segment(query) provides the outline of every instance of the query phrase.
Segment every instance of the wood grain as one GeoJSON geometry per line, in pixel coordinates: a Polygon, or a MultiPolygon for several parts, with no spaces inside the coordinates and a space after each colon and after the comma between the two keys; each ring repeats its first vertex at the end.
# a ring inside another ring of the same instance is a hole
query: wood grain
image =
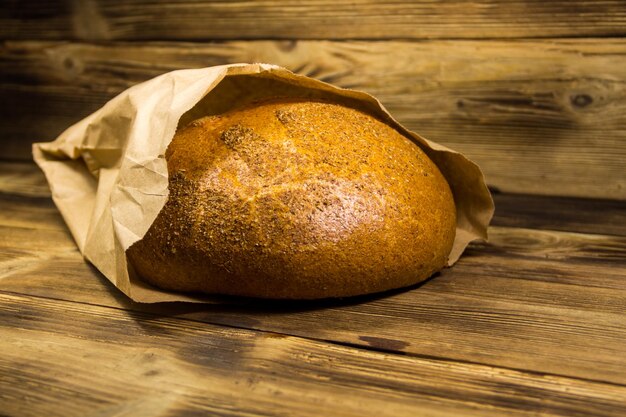
{"type": "Polygon", "coordinates": [[[266,0],[260,1],[186,1],[166,2],[162,0],[139,1],[107,0],[72,1],[68,0],[30,0],[28,8],[15,6],[3,8],[0,17],[0,38],[17,39],[144,40],[183,40],[284,38],[307,39],[382,39],[485,38],[619,36],[626,33],[626,9],[620,0],[596,1],[583,0],[561,1],[514,0],[503,3],[491,0],[419,1],[405,0],[390,2],[378,2],[370,0],[343,2],[321,0],[287,1],[266,0]]]}
{"type": "Polygon", "coordinates": [[[478,365],[386,354],[316,341],[198,323],[173,317],[134,312],[91,305],[0,293],[0,388],[0,402],[4,414],[25,416],[77,416],[95,412],[99,415],[255,415],[328,415],[347,416],[368,414],[401,416],[426,415],[535,415],[539,413],[570,416],[594,415],[617,416],[626,412],[626,387],[554,376],[532,374],[478,365]]]}
{"type": "Polygon", "coordinates": [[[492,224],[502,226],[568,231],[597,234],[626,236],[626,201],[557,197],[551,197],[515,194],[505,194],[493,193],[496,209],[492,224]]]}
{"type": "MultiPolygon", "coordinates": [[[[34,163],[13,163],[5,161],[0,161],[0,195],[19,197],[27,197],[42,198],[42,200],[49,200],[50,194],[50,190],[44,175],[34,163]]],[[[35,205],[37,200],[31,200],[31,205],[35,205]]]]}
{"type": "Polygon", "coordinates": [[[626,40],[620,39],[593,40],[418,42],[402,41],[356,42],[305,41],[288,43],[268,41],[209,44],[125,44],[103,45],[26,42],[7,42],[0,52],[0,75],[5,81],[0,87],[2,118],[0,122],[0,157],[30,158],[30,143],[51,140],[66,127],[100,107],[109,98],[131,85],[172,69],[247,61],[268,61],[341,86],[365,90],[377,96],[402,123],[425,136],[465,153],[483,168],[489,184],[504,192],[626,199],[626,128],[626,40]]]}
{"type": "Polygon", "coordinates": [[[622,1],[452,0],[375,2],[371,0],[345,2],[305,1],[102,0],[34,0],[25,5],[13,0],[0,7],[0,220],[0,416],[218,415],[223,416],[279,415],[508,416],[626,416],[626,83],[626,7],[622,1]],[[52,201],[42,173],[29,162],[31,143],[50,140],[127,87],[170,70],[233,62],[270,62],[343,87],[361,89],[376,95],[403,124],[429,138],[462,151],[481,165],[494,192],[497,207],[489,242],[473,243],[459,263],[414,288],[358,298],[312,302],[268,302],[229,298],[222,305],[134,304],[82,258],[52,201]]]}
{"type": "Polygon", "coordinates": [[[43,174],[34,163],[12,163],[4,161],[0,163],[0,212],[2,212],[0,224],[4,226],[23,227],[39,229],[50,229],[62,231],[66,231],[67,227],[60,216],[50,197],[50,190],[43,174]]]}
{"type": "MultiPolygon", "coordinates": [[[[93,268],[84,262],[66,231],[49,226],[49,219],[26,215],[11,217],[17,210],[0,210],[0,289],[4,291],[188,318],[192,320],[281,333],[413,355],[447,358],[511,368],[626,384],[626,323],[623,316],[626,303],[626,238],[622,237],[498,227],[491,228],[490,244],[474,245],[454,268],[443,271],[439,276],[412,290],[331,302],[303,303],[257,303],[246,300],[229,300],[230,305],[217,306],[161,305],[143,305],[130,302],[93,268]]],[[[14,200],[3,200],[4,207],[10,206],[14,200]]]]}

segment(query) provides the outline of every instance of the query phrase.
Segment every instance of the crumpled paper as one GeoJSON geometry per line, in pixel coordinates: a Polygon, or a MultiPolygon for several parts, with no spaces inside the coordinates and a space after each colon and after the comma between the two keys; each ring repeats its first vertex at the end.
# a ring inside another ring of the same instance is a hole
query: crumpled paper
{"type": "Polygon", "coordinates": [[[202,116],[221,113],[229,109],[266,98],[279,97],[304,97],[324,99],[352,106],[373,114],[414,140],[438,166],[451,186],[457,208],[457,232],[449,263],[455,263],[471,240],[487,238],[487,228],[494,211],[493,202],[479,167],[462,155],[407,130],[392,118],[378,100],[363,92],[339,88],[317,80],[295,74],[283,68],[266,64],[234,64],[207,68],[172,71],[127,89],[94,113],[64,131],[54,142],[33,144],[34,158],[45,174],[52,192],[52,197],[69,228],[81,253],[107,277],[113,284],[134,301],[147,303],[171,301],[204,302],[225,302],[216,297],[175,293],[158,289],[142,281],[128,263],[125,252],[135,242],[143,237],[164,205],[168,196],[168,173],[164,154],[178,127],[202,116]]]}

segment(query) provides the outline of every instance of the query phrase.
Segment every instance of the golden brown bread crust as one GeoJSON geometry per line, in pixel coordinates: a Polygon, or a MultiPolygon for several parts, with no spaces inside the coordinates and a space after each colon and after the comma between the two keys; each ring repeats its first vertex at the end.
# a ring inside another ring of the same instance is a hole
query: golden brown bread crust
{"type": "Polygon", "coordinates": [[[197,120],[178,132],[166,151],[170,181],[170,194],[167,202],[144,238],[128,249],[128,256],[140,276],[153,285],[166,289],[270,298],[307,299],[358,295],[407,286],[422,281],[445,266],[455,236],[456,212],[452,194],[446,181],[436,166],[421,149],[390,126],[360,111],[336,104],[303,100],[276,100],[197,120]]]}

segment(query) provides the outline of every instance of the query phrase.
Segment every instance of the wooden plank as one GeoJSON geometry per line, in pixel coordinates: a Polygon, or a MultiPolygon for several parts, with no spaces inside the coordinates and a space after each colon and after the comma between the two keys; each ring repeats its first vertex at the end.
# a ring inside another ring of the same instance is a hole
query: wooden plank
{"type": "Polygon", "coordinates": [[[316,341],[211,325],[160,315],[147,314],[83,304],[0,293],[0,402],[4,414],[27,416],[77,416],[96,412],[100,415],[245,415],[334,415],[341,416],[371,414],[396,416],[433,415],[530,415],[543,414],[571,416],[593,415],[618,416],[626,411],[626,387],[554,376],[532,374],[478,365],[386,354],[316,341]]]}
{"type": "Polygon", "coordinates": [[[34,163],[30,162],[26,163],[22,162],[20,163],[0,161],[0,195],[18,197],[31,197],[31,205],[36,205],[50,200],[50,191],[46,180],[42,172],[34,163]]]}
{"type": "Polygon", "coordinates": [[[360,0],[348,2],[330,2],[326,0],[280,1],[196,1],[166,2],[162,0],[143,1],[101,0],[80,1],[58,0],[38,0],[29,2],[29,8],[16,6],[3,8],[0,17],[0,37],[11,39],[153,40],[257,39],[261,38],[334,39],[408,38],[412,39],[455,38],[485,38],[619,36],[626,33],[626,10],[623,3],[617,0],[598,1],[581,0],[544,2],[540,1],[510,1],[503,3],[491,0],[420,1],[406,0],[387,2],[360,0]]]}
{"type": "Polygon", "coordinates": [[[12,292],[178,316],[200,321],[282,333],[418,355],[448,358],[511,368],[626,384],[626,324],[623,317],[626,297],[626,238],[513,228],[491,228],[491,243],[473,246],[457,265],[417,288],[373,296],[334,301],[281,303],[228,300],[230,304],[218,306],[178,305],[143,305],[130,302],[95,270],[84,262],[65,231],[0,225],[0,289],[12,292]]]}
{"type": "Polygon", "coordinates": [[[496,209],[492,224],[499,226],[518,227],[580,232],[585,233],[626,236],[626,201],[590,199],[561,197],[549,197],[529,195],[493,193],[496,209]]]}
{"type": "Polygon", "coordinates": [[[66,233],[67,228],[50,197],[50,190],[43,174],[34,163],[14,163],[3,161],[0,165],[0,219],[0,224],[5,226],[24,227],[35,229],[49,229],[58,230],[66,233]]]}
{"type": "Polygon", "coordinates": [[[288,44],[270,41],[211,44],[118,44],[108,45],[7,42],[0,52],[0,76],[5,81],[0,87],[2,118],[0,122],[0,156],[30,159],[30,143],[51,140],[66,127],[101,106],[109,98],[129,86],[169,70],[233,62],[258,61],[272,62],[341,86],[365,90],[377,96],[402,123],[427,137],[464,152],[484,169],[489,184],[504,192],[620,199],[626,199],[626,128],[626,40],[622,39],[589,40],[413,42],[408,41],[362,42],[305,41],[288,44]]]}
{"type": "Polygon", "coordinates": [[[0,84],[0,110],[4,115],[0,122],[0,158],[4,160],[32,160],[32,143],[49,141],[54,139],[68,127],[95,111],[103,105],[118,92],[94,92],[86,88],[78,88],[67,86],[25,86],[9,84],[0,84]]]}

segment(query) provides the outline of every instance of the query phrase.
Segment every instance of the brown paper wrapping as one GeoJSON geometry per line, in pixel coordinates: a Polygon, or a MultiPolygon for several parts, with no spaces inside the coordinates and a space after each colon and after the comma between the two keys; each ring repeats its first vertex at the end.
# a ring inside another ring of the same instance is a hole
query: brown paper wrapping
{"type": "Polygon", "coordinates": [[[355,107],[375,115],[413,139],[439,167],[451,186],[457,207],[457,233],[449,264],[456,262],[470,241],[487,237],[487,227],[494,211],[493,203],[480,169],[464,156],[407,130],[394,120],[375,98],[365,93],[336,87],[307,77],[297,75],[283,68],[265,64],[236,64],[199,69],[180,70],[167,73],[128,89],[110,101],[102,108],[64,131],[54,142],[33,144],[34,158],[45,174],[51,188],[53,198],[84,257],[94,265],[118,288],[134,301],[147,303],[171,301],[206,302],[224,302],[216,297],[187,295],[159,290],[140,280],[127,262],[125,252],[133,243],[142,238],[164,205],[168,195],[168,174],[164,153],[178,127],[205,115],[221,113],[231,108],[264,98],[279,97],[300,97],[323,98],[355,107]]]}

